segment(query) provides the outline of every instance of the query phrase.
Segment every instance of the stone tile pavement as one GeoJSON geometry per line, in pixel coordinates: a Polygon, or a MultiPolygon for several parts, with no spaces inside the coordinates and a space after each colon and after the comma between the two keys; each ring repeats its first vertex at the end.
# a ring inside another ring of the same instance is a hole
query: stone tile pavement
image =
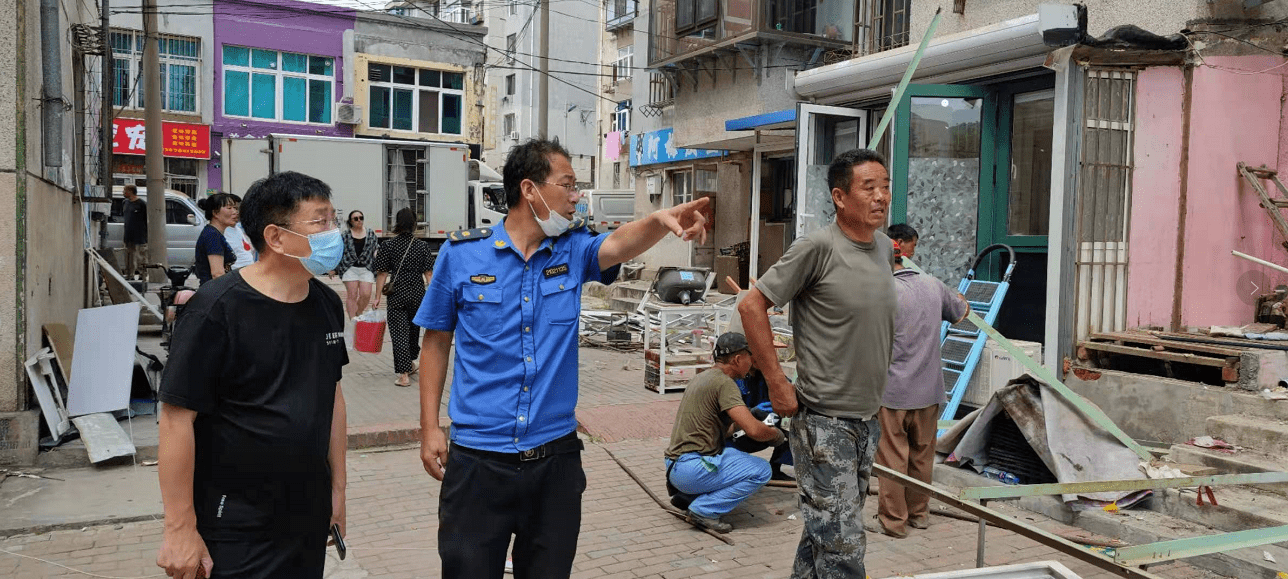
{"type": "MultiPolygon", "coordinates": [[[[610,449],[656,492],[664,494],[660,455],[667,441],[656,438],[589,445],[583,457],[589,483],[583,502],[583,523],[573,577],[580,579],[607,577],[668,579],[684,578],[787,577],[801,528],[794,490],[765,488],[732,514],[732,547],[697,531],[661,510],[605,452],[610,449]]],[[[328,577],[354,579],[363,577],[432,578],[440,577],[436,545],[438,483],[423,472],[415,448],[354,452],[350,458],[348,560],[329,568],[328,577]]],[[[24,556],[41,558],[101,576],[134,578],[156,576],[155,553],[161,534],[160,521],[146,521],[1,539],[0,549],[24,556]]],[[[901,540],[869,534],[868,571],[873,578],[973,567],[975,554],[975,524],[934,516],[932,527],[901,540]]],[[[990,528],[986,560],[989,565],[1057,559],[1085,578],[1111,577],[1012,533],[990,528]]],[[[77,578],[83,575],[31,559],[0,553],[0,576],[14,579],[77,578]]],[[[1177,579],[1204,579],[1216,577],[1179,562],[1153,570],[1160,576],[1177,579]]],[[[1009,513],[1029,519],[1039,518],[1022,510],[1009,513]]],[[[1051,522],[1038,523],[1049,530],[1063,527],[1051,522]]],[[[869,500],[870,516],[876,503],[869,500]]]]}

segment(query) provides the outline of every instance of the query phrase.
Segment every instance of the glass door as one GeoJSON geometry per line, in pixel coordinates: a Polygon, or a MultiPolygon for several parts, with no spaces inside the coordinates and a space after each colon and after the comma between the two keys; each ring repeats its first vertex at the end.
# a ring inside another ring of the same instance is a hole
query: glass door
{"type": "Polygon", "coordinates": [[[867,134],[867,110],[798,103],[797,109],[795,198],[793,204],[795,226],[793,239],[802,237],[831,224],[836,217],[827,180],[828,167],[836,155],[849,150],[866,146],[867,134]]]}
{"type": "Polygon", "coordinates": [[[983,179],[986,169],[991,170],[994,158],[994,133],[995,104],[986,88],[975,86],[943,85],[909,85],[897,109],[892,177],[892,223],[909,223],[920,235],[915,261],[927,272],[953,287],[963,278],[980,246],[981,200],[991,199],[992,179],[983,179]]]}

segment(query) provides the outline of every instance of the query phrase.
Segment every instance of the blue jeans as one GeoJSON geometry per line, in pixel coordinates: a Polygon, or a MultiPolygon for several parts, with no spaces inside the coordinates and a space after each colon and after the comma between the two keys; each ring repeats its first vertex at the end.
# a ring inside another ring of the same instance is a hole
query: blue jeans
{"type": "MultiPolygon", "coordinates": [[[[729,512],[767,483],[771,475],[769,463],[765,460],[732,448],[725,448],[720,454],[713,456],[702,456],[696,453],[687,453],[679,457],[670,475],[671,484],[682,492],[699,496],[690,505],[689,510],[700,516],[714,518],[729,512]]],[[[671,468],[672,459],[665,459],[666,468],[671,468]]]]}

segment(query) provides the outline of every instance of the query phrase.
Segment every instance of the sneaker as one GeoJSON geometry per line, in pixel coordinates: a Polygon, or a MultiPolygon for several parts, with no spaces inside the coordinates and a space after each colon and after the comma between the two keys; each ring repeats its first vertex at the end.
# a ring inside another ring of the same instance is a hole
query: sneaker
{"type": "Polygon", "coordinates": [[[731,524],[724,522],[718,518],[711,518],[698,515],[690,510],[686,512],[686,520],[691,524],[698,528],[707,529],[723,534],[730,532],[733,528],[731,524]]]}

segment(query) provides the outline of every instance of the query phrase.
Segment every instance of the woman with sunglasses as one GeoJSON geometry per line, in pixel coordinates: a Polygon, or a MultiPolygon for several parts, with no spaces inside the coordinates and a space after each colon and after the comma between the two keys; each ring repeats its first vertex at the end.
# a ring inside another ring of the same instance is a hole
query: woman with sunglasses
{"type": "Polygon", "coordinates": [[[350,211],[347,222],[348,226],[343,233],[344,252],[342,260],[335,270],[341,277],[346,289],[346,312],[350,318],[356,317],[364,311],[371,299],[376,276],[373,269],[378,244],[373,231],[365,226],[365,215],[360,211],[350,211]]]}

